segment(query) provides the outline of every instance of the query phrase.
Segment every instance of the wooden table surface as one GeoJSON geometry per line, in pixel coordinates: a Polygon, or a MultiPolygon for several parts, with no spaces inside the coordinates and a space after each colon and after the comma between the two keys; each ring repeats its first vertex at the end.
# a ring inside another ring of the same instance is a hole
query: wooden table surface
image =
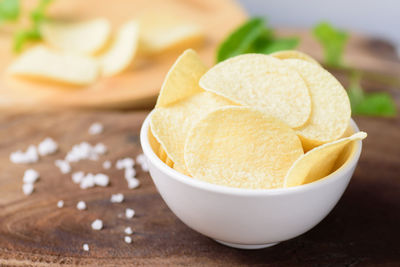
{"type": "Polygon", "coordinates": [[[159,195],[149,175],[138,168],[138,177],[142,184],[140,188],[132,190],[128,189],[122,172],[113,168],[104,171],[101,166],[103,160],[110,159],[113,163],[121,157],[135,156],[141,152],[139,141],[139,129],[147,111],[120,112],[116,111],[100,112],[73,111],[15,115],[0,114],[0,266],[49,266],[57,264],[70,265],[101,265],[108,266],[142,264],[154,266],[165,265],[191,265],[207,266],[230,265],[264,265],[365,266],[378,264],[400,266],[399,226],[400,215],[400,118],[390,119],[355,117],[356,121],[362,130],[368,132],[359,164],[347,190],[334,210],[316,227],[299,237],[262,250],[248,251],[225,247],[189,229],[170,211],[159,195]],[[109,149],[109,153],[97,161],[82,161],[73,165],[73,171],[81,170],[108,173],[111,179],[111,187],[82,190],[71,181],[70,174],[62,175],[53,163],[55,159],[63,158],[72,145],[85,140],[93,144],[102,141],[109,149]],[[59,153],[41,158],[39,163],[28,165],[12,165],[9,160],[10,153],[19,149],[24,149],[30,144],[37,144],[47,136],[53,137],[60,145],[59,153]],[[32,195],[26,197],[21,190],[23,173],[30,166],[39,171],[41,176],[32,195]],[[96,121],[103,123],[106,130],[101,135],[90,136],[87,132],[89,125],[96,121]],[[132,245],[123,242],[125,226],[131,226],[134,230],[132,245]],[[112,204],[109,200],[112,193],[124,193],[125,201],[120,204],[112,204]],[[91,230],[90,223],[97,218],[103,219],[105,227],[100,231],[91,230]],[[126,207],[134,208],[137,215],[132,219],[127,219],[122,216],[126,207]],[[74,207],[79,200],[85,200],[88,206],[87,211],[79,211],[74,207]],[[89,243],[90,251],[85,253],[82,248],[83,243],[89,243]],[[57,208],[57,201],[62,199],[65,203],[64,208],[57,208]]]}

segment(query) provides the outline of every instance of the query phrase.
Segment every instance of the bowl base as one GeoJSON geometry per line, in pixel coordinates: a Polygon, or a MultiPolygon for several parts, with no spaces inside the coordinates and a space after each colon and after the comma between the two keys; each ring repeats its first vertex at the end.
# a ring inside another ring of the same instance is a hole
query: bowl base
{"type": "Polygon", "coordinates": [[[279,243],[279,242],[274,243],[260,244],[248,245],[250,244],[243,244],[231,243],[218,240],[215,239],[215,241],[226,246],[232,247],[234,248],[250,250],[253,249],[260,249],[270,247],[275,245],[279,243]]]}

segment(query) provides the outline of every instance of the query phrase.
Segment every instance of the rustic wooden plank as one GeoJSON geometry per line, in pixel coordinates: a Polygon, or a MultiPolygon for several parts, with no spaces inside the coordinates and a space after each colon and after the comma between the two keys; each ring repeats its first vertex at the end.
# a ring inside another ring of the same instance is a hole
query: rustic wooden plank
{"type": "Polygon", "coordinates": [[[19,266],[50,266],[58,263],[66,266],[79,265],[102,265],[106,266],[144,264],[153,266],[162,265],[202,265],[206,266],[229,265],[347,265],[363,265],[386,264],[394,266],[400,264],[400,248],[397,243],[399,235],[400,209],[400,118],[390,119],[357,117],[356,120],[361,129],[368,132],[360,162],[350,185],[340,202],[330,215],[312,230],[299,237],[270,248],[254,251],[243,251],[222,246],[188,228],[175,217],[159,196],[148,174],[139,170],[138,177],[143,185],[134,191],[127,188],[122,172],[113,168],[104,172],[111,176],[111,187],[82,190],[72,183],[69,175],[62,175],[53,164],[54,160],[63,157],[72,145],[81,141],[102,142],[109,148],[109,153],[97,162],[84,161],[73,165],[73,170],[102,171],[101,164],[104,158],[114,161],[124,156],[136,156],[141,150],[138,141],[139,128],[147,112],[98,112],[73,111],[14,115],[0,114],[0,265],[19,266]],[[31,165],[16,165],[9,162],[9,154],[13,151],[26,148],[30,144],[36,144],[49,135],[60,143],[60,150],[57,154],[42,158],[39,163],[31,165]],[[36,185],[36,192],[29,196],[24,196],[21,191],[23,171],[29,167],[34,167],[43,175],[36,185]],[[105,129],[104,133],[98,136],[89,136],[86,130],[93,121],[103,122],[105,129]],[[123,228],[130,225],[135,231],[132,244],[123,243],[123,228]],[[124,192],[126,199],[124,203],[114,205],[109,202],[110,194],[124,192]],[[117,217],[127,207],[134,208],[138,215],[130,220],[117,217]],[[106,227],[101,231],[92,231],[89,224],[96,218],[102,218],[106,227]],[[79,211],[74,207],[79,200],[86,200],[89,210],[79,211]],[[65,207],[60,209],[55,205],[59,199],[65,200],[65,207]],[[82,243],[90,244],[90,252],[83,252],[82,243]]]}

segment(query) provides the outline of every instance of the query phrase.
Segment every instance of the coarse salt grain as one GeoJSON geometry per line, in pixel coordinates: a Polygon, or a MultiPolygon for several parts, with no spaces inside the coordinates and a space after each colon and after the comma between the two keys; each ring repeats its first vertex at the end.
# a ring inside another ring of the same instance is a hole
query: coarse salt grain
{"type": "Polygon", "coordinates": [[[19,150],[10,154],[10,160],[12,163],[19,164],[36,163],[39,159],[39,155],[38,155],[36,147],[34,145],[30,145],[26,151],[27,152],[21,152],[23,151],[19,150]]]}
{"type": "Polygon", "coordinates": [[[143,171],[148,172],[149,170],[149,168],[148,164],[147,159],[144,154],[139,154],[136,159],[136,161],[140,164],[143,171]]]}
{"type": "Polygon", "coordinates": [[[123,202],[124,198],[124,195],[120,193],[116,194],[113,194],[111,197],[110,201],[113,203],[119,203],[123,202]]]}
{"type": "Polygon", "coordinates": [[[87,244],[83,244],[83,250],[85,251],[89,251],[89,245],[87,244]]]}
{"type": "Polygon", "coordinates": [[[93,123],[91,126],[90,125],[88,132],[89,130],[89,134],[94,135],[95,135],[99,134],[103,132],[104,128],[102,124],[98,122],[93,123]]]}
{"type": "Polygon", "coordinates": [[[57,203],[57,207],[59,208],[63,208],[64,206],[64,201],[63,200],[59,200],[57,203]]]}
{"type": "Polygon", "coordinates": [[[29,195],[33,193],[34,189],[34,185],[30,183],[25,183],[27,184],[23,184],[22,188],[23,192],[25,195],[29,195]]]}
{"type": "Polygon", "coordinates": [[[38,145],[38,152],[40,156],[44,156],[53,154],[58,150],[58,146],[57,143],[51,138],[49,137],[45,139],[38,145]]]}
{"type": "Polygon", "coordinates": [[[70,172],[71,171],[71,167],[68,161],[64,160],[56,160],[55,163],[56,166],[58,167],[62,174],[65,174],[70,172]]]}
{"type": "Polygon", "coordinates": [[[102,155],[106,153],[107,152],[107,148],[103,143],[99,143],[95,145],[93,149],[95,153],[102,155]]]}
{"type": "Polygon", "coordinates": [[[130,179],[126,179],[128,183],[128,188],[130,189],[134,189],[140,186],[140,181],[138,179],[134,178],[128,178],[130,179]]]}
{"type": "Polygon", "coordinates": [[[92,222],[91,226],[93,230],[101,230],[103,228],[103,224],[102,220],[98,219],[96,219],[96,220],[92,222]]]}
{"type": "Polygon", "coordinates": [[[104,187],[108,186],[109,182],[109,177],[107,175],[100,173],[95,175],[94,176],[94,181],[95,185],[104,187]]]}
{"type": "Polygon", "coordinates": [[[134,168],[125,168],[124,175],[125,175],[125,179],[135,178],[136,172],[134,168]]]}
{"type": "Polygon", "coordinates": [[[124,231],[126,233],[124,234],[130,235],[134,232],[133,231],[131,227],[126,227],[124,231]]]}
{"type": "Polygon", "coordinates": [[[126,218],[130,219],[134,217],[135,213],[136,212],[132,209],[128,208],[125,210],[125,214],[126,218]]]}
{"type": "Polygon", "coordinates": [[[125,243],[129,243],[128,244],[132,243],[132,238],[129,236],[125,236],[124,239],[125,243]]]}
{"type": "Polygon", "coordinates": [[[94,175],[91,173],[89,173],[85,176],[84,176],[80,184],[80,188],[84,189],[91,188],[95,186],[94,175]]]}
{"type": "Polygon", "coordinates": [[[111,162],[112,161],[107,160],[105,161],[104,161],[102,166],[103,166],[104,169],[110,169],[112,165],[111,162]]]}
{"type": "Polygon", "coordinates": [[[76,204],[78,205],[76,206],[78,210],[85,210],[87,207],[85,202],[84,201],[80,201],[76,204]]]}
{"type": "Polygon", "coordinates": [[[25,171],[23,178],[23,182],[26,183],[34,183],[38,180],[40,176],[38,172],[33,169],[29,169],[25,171]]]}
{"type": "Polygon", "coordinates": [[[83,171],[78,171],[80,172],[76,172],[72,174],[72,179],[75,184],[80,184],[85,176],[83,171]]]}
{"type": "Polygon", "coordinates": [[[121,159],[116,162],[116,168],[118,169],[133,168],[135,164],[134,160],[131,158],[127,158],[129,157],[121,159]]]}

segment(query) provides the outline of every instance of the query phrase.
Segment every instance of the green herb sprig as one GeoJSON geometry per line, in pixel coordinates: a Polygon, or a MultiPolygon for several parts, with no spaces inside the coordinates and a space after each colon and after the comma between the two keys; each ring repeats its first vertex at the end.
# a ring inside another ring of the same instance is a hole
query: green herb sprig
{"type": "Polygon", "coordinates": [[[0,22],[9,21],[15,21],[19,18],[20,12],[20,4],[19,0],[1,0],[0,3],[0,22]]]}
{"type": "Polygon", "coordinates": [[[221,44],[218,49],[217,54],[216,61],[219,62],[238,55],[248,53],[259,53],[268,54],[276,51],[293,49],[297,47],[299,43],[299,39],[297,37],[289,38],[280,38],[276,37],[272,29],[266,26],[266,22],[264,18],[256,17],[251,19],[250,19],[231,33],[221,44]]]}

